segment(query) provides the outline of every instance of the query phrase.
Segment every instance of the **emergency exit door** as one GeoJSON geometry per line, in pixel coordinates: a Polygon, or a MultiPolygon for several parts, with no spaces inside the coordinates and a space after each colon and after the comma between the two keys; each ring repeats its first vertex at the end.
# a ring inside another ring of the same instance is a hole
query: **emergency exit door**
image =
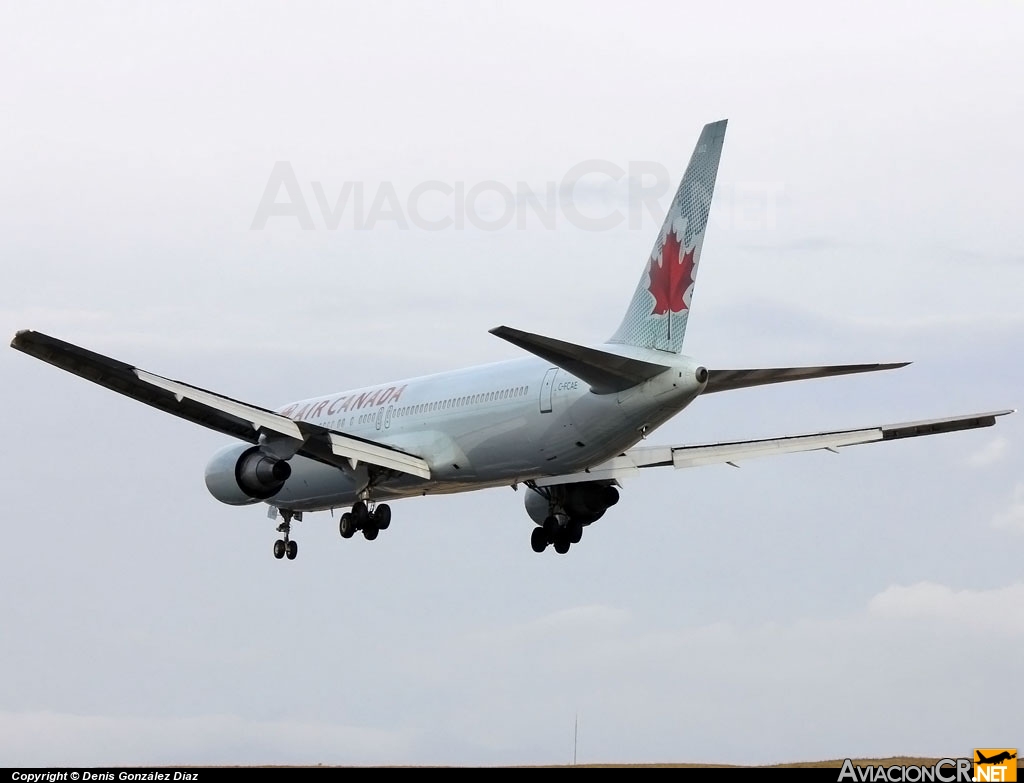
{"type": "Polygon", "coordinates": [[[552,399],[555,377],[559,368],[550,368],[546,373],[540,391],[540,413],[547,413],[552,411],[552,399]]]}

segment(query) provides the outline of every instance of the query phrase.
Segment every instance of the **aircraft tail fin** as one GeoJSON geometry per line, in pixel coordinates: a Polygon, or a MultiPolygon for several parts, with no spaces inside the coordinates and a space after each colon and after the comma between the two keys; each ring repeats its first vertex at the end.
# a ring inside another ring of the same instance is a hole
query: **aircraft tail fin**
{"type": "Polygon", "coordinates": [[[609,342],[662,350],[679,353],[684,339],[692,294],[728,120],[721,120],[707,125],[703,129],[622,323],[609,342]]]}

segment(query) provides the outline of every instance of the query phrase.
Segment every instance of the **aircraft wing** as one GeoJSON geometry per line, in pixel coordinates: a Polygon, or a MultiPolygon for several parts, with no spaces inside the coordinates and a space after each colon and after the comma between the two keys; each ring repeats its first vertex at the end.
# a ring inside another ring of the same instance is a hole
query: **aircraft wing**
{"type": "Polygon", "coordinates": [[[585,471],[569,475],[546,477],[535,481],[538,486],[579,482],[627,478],[643,468],[664,467],[686,468],[709,464],[724,463],[733,464],[737,461],[758,457],[824,449],[837,452],[839,448],[873,442],[886,441],[992,426],[997,417],[1010,414],[1012,409],[922,421],[893,424],[866,428],[764,439],[711,444],[652,447],[646,446],[635,447],[606,462],[585,471]]]}
{"type": "Polygon", "coordinates": [[[259,442],[261,435],[291,440],[295,453],[343,468],[363,462],[425,478],[430,478],[430,469],[423,459],[388,446],[305,422],[298,422],[267,409],[252,405],[184,383],[162,377],[38,332],[20,330],[12,340],[11,347],[74,374],[163,411],[208,428],[254,444],[259,442]]]}

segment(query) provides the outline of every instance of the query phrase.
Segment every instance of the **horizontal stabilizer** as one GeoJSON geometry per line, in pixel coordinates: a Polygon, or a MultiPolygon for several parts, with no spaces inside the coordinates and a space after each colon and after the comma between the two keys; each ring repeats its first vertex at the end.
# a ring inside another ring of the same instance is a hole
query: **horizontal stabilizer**
{"type": "Polygon", "coordinates": [[[818,450],[836,451],[849,446],[994,426],[996,418],[1015,412],[1009,409],[929,420],[883,425],[854,429],[743,441],[693,445],[635,447],[606,462],[579,473],[546,477],[536,481],[537,487],[585,481],[608,481],[628,478],[644,468],[661,467],[687,468],[711,464],[732,464],[752,458],[818,450]]]}
{"type": "Polygon", "coordinates": [[[660,374],[670,368],[663,365],[651,363],[515,329],[500,325],[489,332],[555,365],[587,383],[595,394],[607,394],[619,392],[642,383],[660,374]]]}
{"type": "Polygon", "coordinates": [[[770,384],[894,369],[908,366],[910,362],[901,363],[841,365],[782,368],[715,370],[709,370],[707,384],[703,394],[770,384]]]}
{"type": "Polygon", "coordinates": [[[11,347],[62,369],[163,411],[208,428],[250,443],[259,443],[261,435],[287,437],[295,444],[295,453],[342,468],[361,461],[377,466],[426,478],[431,476],[425,460],[386,445],[305,422],[298,422],[273,411],[236,400],[191,385],[152,374],[122,362],[38,332],[20,330],[12,340],[11,347]]]}

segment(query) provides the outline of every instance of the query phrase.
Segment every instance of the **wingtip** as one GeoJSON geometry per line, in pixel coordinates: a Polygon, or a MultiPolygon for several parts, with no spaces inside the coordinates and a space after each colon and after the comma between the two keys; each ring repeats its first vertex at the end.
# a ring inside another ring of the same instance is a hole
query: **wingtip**
{"type": "Polygon", "coordinates": [[[526,334],[519,330],[515,329],[506,325],[500,325],[488,330],[489,333],[503,339],[508,339],[512,336],[526,334]]]}
{"type": "Polygon", "coordinates": [[[21,329],[16,332],[10,343],[10,347],[17,349],[19,349],[20,343],[22,343],[26,335],[31,334],[31,330],[25,329],[21,329]]]}

